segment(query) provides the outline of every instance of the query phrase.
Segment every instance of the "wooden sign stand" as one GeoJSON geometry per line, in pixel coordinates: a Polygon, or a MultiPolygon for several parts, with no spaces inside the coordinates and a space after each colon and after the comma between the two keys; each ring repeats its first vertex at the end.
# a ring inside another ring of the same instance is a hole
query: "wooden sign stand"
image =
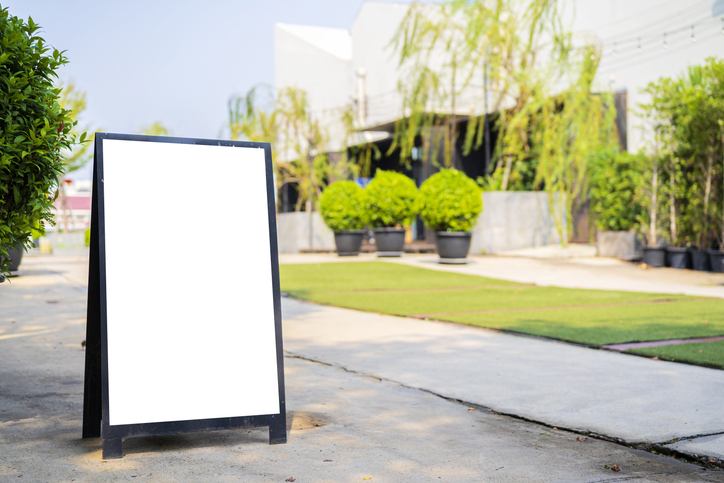
{"type": "Polygon", "coordinates": [[[269,143],[258,143],[96,133],[95,141],[87,318],[83,438],[103,438],[103,459],[123,457],[122,438],[210,430],[268,426],[270,444],[287,443],[277,239],[271,149],[269,143]],[[216,259],[197,276],[193,254],[199,251],[199,236],[180,237],[173,246],[150,253],[151,268],[132,267],[146,245],[161,244],[157,236],[170,233],[169,223],[186,223],[177,227],[182,233],[231,232],[235,246],[216,250],[216,259]],[[261,239],[249,236],[250,227],[237,227],[239,213],[261,233],[261,239]],[[178,206],[191,197],[194,203],[181,211],[178,206]],[[141,180],[125,189],[128,179],[141,180]],[[126,201],[140,193],[140,201],[126,201]],[[179,281],[184,270],[189,279],[179,281]]]}

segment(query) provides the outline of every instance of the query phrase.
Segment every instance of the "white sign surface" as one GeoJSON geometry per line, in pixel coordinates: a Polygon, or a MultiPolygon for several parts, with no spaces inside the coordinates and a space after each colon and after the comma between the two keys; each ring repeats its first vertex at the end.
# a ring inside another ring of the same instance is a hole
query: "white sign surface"
{"type": "Polygon", "coordinates": [[[264,149],[103,139],[104,237],[105,246],[109,425],[118,425],[275,414],[280,412],[269,224],[264,149]]]}

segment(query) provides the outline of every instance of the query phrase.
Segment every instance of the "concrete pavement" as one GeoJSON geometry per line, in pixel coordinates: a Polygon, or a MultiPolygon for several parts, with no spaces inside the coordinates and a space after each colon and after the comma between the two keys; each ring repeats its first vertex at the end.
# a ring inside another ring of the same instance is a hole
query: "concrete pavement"
{"type": "MultiPolygon", "coordinates": [[[[550,377],[566,369],[562,365],[544,366],[545,358],[558,358],[564,345],[505,336],[478,329],[360,313],[284,299],[285,335],[288,410],[291,424],[288,445],[268,446],[265,428],[128,439],[123,460],[101,461],[99,440],[80,440],[84,353],[79,342],[85,338],[85,257],[30,257],[23,265],[24,275],[0,287],[0,481],[261,481],[373,481],[620,481],[624,479],[663,482],[694,481],[724,481],[724,471],[700,467],[593,438],[545,426],[488,411],[484,400],[506,383],[535,383],[536,377],[550,377]],[[528,366],[511,367],[507,374],[492,375],[493,363],[522,357],[520,352],[532,352],[528,366]],[[472,405],[436,396],[458,388],[472,405]],[[510,348],[503,339],[539,343],[540,347],[510,348]],[[462,360],[479,351],[485,359],[462,360]],[[617,464],[619,473],[605,468],[617,464]],[[445,358],[430,356],[445,352],[445,358]]],[[[591,376],[586,354],[568,359],[574,370],[562,380],[569,380],[569,412],[586,413],[586,408],[574,410],[581,397],[575,387],[591,376]]],[[[664,382],[679,365],[611,354],[621,360],[639,360],[654,367],[654,375],[664,382]]],[[[608,407],[603,393],[587,403],[595,412],[608,407]]],[[[618,361],[612,368],[624,380],[632,368],[618,361]]],[[[686,415],[676,425],[705,424],[705,420],[686,415]]],[[[626,394],[621,394],[636,404],[636,394],[626,394]]],[[[542,394],[547,405],[556,395],[542,394]]],[[[675,391],[687,391],[688,387],[676,386],[675,391]]],[[[529,399],[537,397],[529,387],[529,399]]],[[[690,372],[677,379],[692,378],[690,372]]],[[[715,391],[710,397],[722,400],[715,391]]]]}
{"type": "MultiPolygon", "coordinates": [[[[283,306],[285,321],[285,349],[308,358],[335,364],[360,373],[372,375],[444,396],[485,406],[501,412],[559,427],[602,436],[628,444],[653,443],[664,445],[674,440],[694,438],[701,435],[724,434],[724,419],[721,412],[724,399],[724,371],[648,359],[565,344],[515,336],[466,326],[375,314],[322,306],[285,298],[283,306]]],[[[724,449],[714,443],[707,455],[724,458],[724,449]]]]}

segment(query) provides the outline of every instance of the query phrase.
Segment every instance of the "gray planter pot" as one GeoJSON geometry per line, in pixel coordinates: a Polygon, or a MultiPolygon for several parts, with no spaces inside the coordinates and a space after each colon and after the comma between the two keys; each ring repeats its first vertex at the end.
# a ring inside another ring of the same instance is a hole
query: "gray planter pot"
{"type": "Polygon", "coordinates": [[[667,247],[668,265],[673,268],[683,269],[687,269],[691,268],[690,250],[687,248],[667,247]]]}
{"type": "Polygon", "coordinates": [[[404,228],[390,228],[384,227],[382,228],[374,228],[374,234],[377,256],[382,257],[401,257],[404,248],[405,232],[404,228]]]}
{"type": "Polygon", "coordinates": [[[472,233],[468,232],[436,232],[436,243],[437,251],[440,257],[439,263],[450,264],[463,264],[467,262],[466,258],[470,249],[472,233]]]}
{"type": "Polygon", "coordinates": [[[724,251],[714,250],[708,250],[708,255],[709,253],[711,271],[713,272],[720,273],[724,272],[724,263],[723,265],[724,257],[724,251]]]}
{"type": "Polygon", "coordinates": [[[361,245],[364,238],[365,230],[343,230],[335,233],[334,234],[336,249],[338,256],[359,256],[361,245]]]}
{"type": "Polygon", "coordinates": [[[17,245],[13,248],[8,250],[10,257],[10,261],[9,270],[11,273],[19,271],[19,269],[24,251],[22,245],[17,245]]]}
{"type": "Polygon", "coordinates": [[[647,265],[653,267],[664,267],[666,260],[666,247],[661,246],[651,247],[647,246],[643,248],[643,262],[647,265]]]}
{"type": "Polygon", "coordinates": [[[691,251],[692,265],[693,270],[702,271],[710,271],[711,267],[709,259],[709,255],[705,250],[695,249],[691,251]]]}

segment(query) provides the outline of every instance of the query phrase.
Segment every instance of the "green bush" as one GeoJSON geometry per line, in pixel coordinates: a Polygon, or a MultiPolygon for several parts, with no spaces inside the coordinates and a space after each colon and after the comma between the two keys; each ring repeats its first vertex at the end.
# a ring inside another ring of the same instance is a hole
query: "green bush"
{"type": "Polygon", "coordinates": [[[356,230],[364,228],[366,224],[366,213],[363,204],[364,192],[362,188],[352,181],[339,181],[329,185],[323,192],[319,200],[321,215],[325,223],[332,231],[337,232],[344,230],[356,230]]]}
{"type": "Polygon", "coordinates": [[[372,227],[392,227],[408,225],[411,221],[416,212],[415,207],[418,191],[414,181],[403,174],[391,171],[378,170],[366,189],[365,202],[365,209],[372,227]]]}
{"type": "Polygon", "coordinates": [[[68,61],[59,50],[47,48],[43,39],[35,35],[39,27],[31,18],[26,23],[3,8],[0,12],[0,116],[0,244],[0,273],[6,273],[9,262],[8,249],[18,244],[31,248],[31,229],[43,226],[42,221],[53,223],[51,209],[54,199],[50,194],[56,191],[64,166],[61,151],[69,148],[76,142],[71,130],[74,124],[67,110],[60,108],[58,101],[61,89],[53,86],[53,78],[57,77],[56,70],[68,61]]]}
{"type": "Polygon", "coordinates": [[[421,218],[428,227],[436,231],[461,232],[468,232],[474,227],[483,208],[482,192],[477,183],[458,170],[452,169],[443,169],[426,180],[421,186],[418,207],[421,218]]]}
{"type": "Polygon", "coordinates": [[[88,228],[84,231],[84,241],[85,247],[90,247],[91,239],[91,230],[92,229],[88,228]]]}
{"type": "Polygon", "coordinates": [[[615,150],[608,150],[595,154],[592,160],[593,173],[591,181],[591,209],[596,217],[596,225],[599,230],[612,231],[626,231],[637,228],[639,219],[643,216],[645,210],[642,204],[641,194],[645,181],[642,174],[646,160],[642,154],[636,155],[615,150]]]}

